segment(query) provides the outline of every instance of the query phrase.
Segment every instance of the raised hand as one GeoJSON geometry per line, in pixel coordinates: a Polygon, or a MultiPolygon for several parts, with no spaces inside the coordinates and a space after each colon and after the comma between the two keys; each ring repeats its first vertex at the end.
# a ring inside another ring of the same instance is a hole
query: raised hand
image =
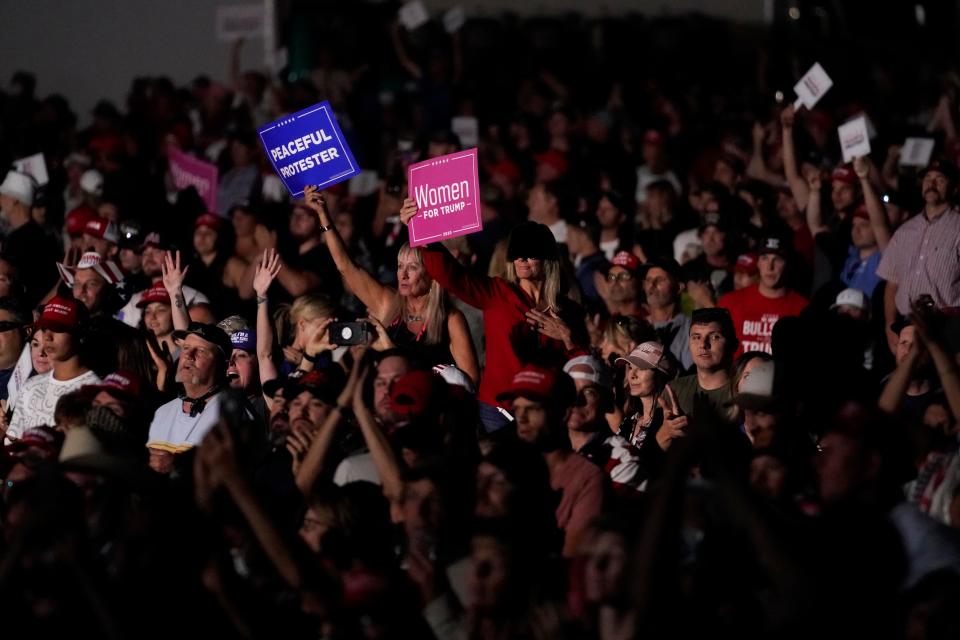
{"type": "Polygon", "coordinates": [[[265,297],[273,281],[279,273],[282,268],[279,255],[275,249],[267,249],[262,255],[257,265],[253,282],[253,287],[255,292],[258,297],[265,297]]]}
{"type": "Polygon", "coordinates": [[[866,178],[869,174],[870,168],[865,157],[859,156],[853,158],[853,168],[856,174],[860,178],[866,178]]]}
{"type": "Polygon", "coordinates": [[[326,318],[321,321],[309,336],[305,345],[305,351],[308,355],[313,356],[325,351],[329,351],[335,349],[336,345],[331,342],[328,329],[331,324],[337,320],[334,318],[326,318]]]}
{"type": "Polygon", "coordinates": [[[181,269],[181,256],[179,250],[174,254],[168,251],[164,254],[164,259],[161,265],[162,271],[162,280],[165,288],[172,299],[182,290],[184,280],[189,268],[188,266],[181,269]]]}
{"type": "Polygon", "coordinates": [[[787,106],[781,111],[780,118],[781,125],[783,129],[792,129],[795,121],[795,108],[792,104],[787,106]]]}
{"type": "Polygon", "coordinates": [[[664,421],[656,435],[656,440],[661,449],[666,450],[671,446],[673,440],[686,436],[686,428],[689,422],[687,416],[683,415],[673,389],[668,384],[659,398],[658,402],[664,413],[664,421]]]}
{"type": "Polygon", "coordinates": [[[306,205],[319,214],[328,215],[325,198],[324,196],[317,186],[313,185],[307,185],[304,189],[304,198],[306,205]]]}
{"type": "Polygon", "coordinates": [[[409,197],[404,200],[399,213],[401,222],[406,225],[408,225],[410,221],[418,212],[418,208],[415,200],[409,197]]]}
{"type": "Polygon", "coordinates": [[[386,329],[381,321],[368,312],[368,317],[364,319],[373,326],[376,333],[376,338],[372,341],[370,346],[376,351],[384,351],[395,348],[395,344],[388,334],[386,329]]]}
{"type": "Polygon", "coordinates": [[[286,449],[291,454],[292,460],[292,471],[295,478],[308,452],[316,434],[308,428],[301,425],[294,426],[287,438],[286,443],[286,449]]]}

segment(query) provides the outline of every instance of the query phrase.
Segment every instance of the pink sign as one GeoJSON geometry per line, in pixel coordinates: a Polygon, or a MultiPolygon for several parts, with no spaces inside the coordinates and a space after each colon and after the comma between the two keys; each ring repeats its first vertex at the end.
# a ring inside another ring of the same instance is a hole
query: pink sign
{"type": "Polygon", "coordinates": [[[435,158],[411,165],[408,174],[408,187],[410,195],[417,203],[418,212],[409,224],[410,246],[418,246],[468,234],[483,229],[480,214],[479,186],[476,148],[435,158]]]}
{"type": "Polygon", "coordinates": [[[218,182],[218,171],[215,165],[198,159],[183,152],[173,146],[168,146],[169,169],[175,186],[179,191],[193,185],[206,205],[208,211],[215,213],[218,182]]]}

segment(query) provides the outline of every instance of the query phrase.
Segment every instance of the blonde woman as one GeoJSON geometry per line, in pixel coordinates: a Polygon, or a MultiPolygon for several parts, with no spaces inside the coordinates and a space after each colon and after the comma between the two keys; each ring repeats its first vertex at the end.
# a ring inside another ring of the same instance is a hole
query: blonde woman
{"type": "Polygon", "coordinates": [[[397,276],[398,286],[396,290],[380,283],[366,271],[355,264],[332,222],[322,194],[314,187],[308,186],[304,193],[307,204],[316,212],[325,231],[326,244],[346,284],[368,309],[371,316],[384,325],[390,338],[399,347],[411,348],[430,365],[454,363],[475,381],[479,380],[479,367],[466,320],[462,313],[452,306],[446,293],[426,272],[421,251],[404,243],[398,254],[397,276]]]}
{"type": "MultiPolygon", "coordinates": [[[[533,222],[523,222],[512,231],[508,245],[505,278],[495,278],[472,273],[461,265],[440,245],[423,246],[421,253],[427,273],[445,289],[465,302],[483,311],[486,346],[486,366],[479,388],[480,417],[488,431],[494,431],[510,423],[496,397],[510,388],[515,374],[529,363],[560,367],[588,343],[583,314],[579,306],[567,297],[555,240],[547,226],[533,222]]],[[[401,220],[406,224],[417,214],[417,204],[408,197],[400,211],[401,220]]]]}

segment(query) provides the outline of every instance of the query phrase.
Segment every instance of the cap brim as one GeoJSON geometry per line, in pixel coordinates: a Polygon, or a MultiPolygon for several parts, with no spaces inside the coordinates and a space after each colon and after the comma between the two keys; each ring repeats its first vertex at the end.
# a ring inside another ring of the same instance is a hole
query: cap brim
{"type": "Polygon", "coordinates": [[[645,361],[639,358],[628,356],[618,358],[613,362],[617,365],[622,364],[630,364],[638,368],[645,369],[656,369],[656,367],[645,361]]]}
{"type": "Polygon", "coordinates": [[[746,393],[739,393],[734,398],[734,403],[741,408],[759,410],[775,408],[778,404],[776,397],[746,393]]]}
{"type": "Polygon", "coordinates": [[[526,389],[520,389],[518,390],[509,390],[497,395],[496,398],[498,402],[511,401],[519,397],[526,398],[538,402],[543,402],[550,401],[551,397],[549,395],[536,392],[526,389]]]}
{"type": "Polygon", "coordinates": [[[67,324],[53,321],[40,319],[35,323],[35,327],[42,330],[47,330],[59,333],[69,333],[75,330],[75,327],[67,324]]]}

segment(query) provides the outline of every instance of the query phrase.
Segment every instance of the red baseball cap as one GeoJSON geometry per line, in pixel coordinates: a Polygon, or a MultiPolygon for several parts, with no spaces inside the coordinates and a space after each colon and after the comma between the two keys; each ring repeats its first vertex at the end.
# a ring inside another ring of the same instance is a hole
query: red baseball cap
{"type": "Polygon", "coordinates": [[[108,241],[115,244],[119,242],[119,233],[116,225],[111,221],[101,217],[97,217],[88,221],[85,226],[83,233],[90,236],[108,241]]]}
{"type": "Polygon", "coordinates": [[[619,251],[607,265],[606,270],[609,271],[612,267],[617,266],[629,271],[636,274],[641,268],[641,264],[639,258],[631,252],[625,251],[619,251]]]}
{"type": "Polygon", "coordinates": [[[50,426],[37,426],[24,431],[21,437],[7,445],[6,450],[12,457],[17,458],[31,450],[36,453],[43,459],[55,459],[63,443],[63,434],[50,426]]]}
{"type": "Polygon", "coordinates": [[[223,225],[224,219],[213,213],[204,213],[197,218],[194,223],[194,228],[206,227],[219,232],[223,225]]]}
{"type": "Polygon", "coordinates": [[[66,216],[65,221],[65,225],[68,235],[75,236],[82,235],[85,231],[88,222],[97,219],[98,215],[95,210],[86,205],[82,205],[70,211],[66,216]]]}
{"type": "Polygon", "coordinates": [[[535,156],[535,160],[539,163],[545,164],[553,168],[559,174],[565,174],[568,169],[568,162],[564,153],[556,149],[550,149],[542,153],[535,156]]]}
{"type": "Polygon", "coordinates": [[[753,275],[758,274],[758,258],[757,254],[750,252],[738,256],[735,266],[734,271],[753,275]]]}
{"type": "Polygon", "coordinates": [[[858,184],[858,178],[856,174],[849,165],[840,165],[835,168],[831,174],[831,181],[834,182],[838,181],[846,184],[853,185],[858,184]]]}
{"type": "Polygon", "coordinates": [[[446,383],[444,379],[431,371],[415,370],[409,372],[395,381],[391,387],[390,394],[391,410],[399,416],[417,416],[425,413],[432,408],[438,408],[443,402],[446,383]]]}
{"type": "Polygon", "coordinates": [[[121,400],[131,400],[139,397],[141,392],[141,381],[138,375],[132,372],[121,370],[107,375],[99,385],[86,385],[83,389],[97,392],[106,391],[115,397],[121,400]]]}
{"type": "Polygon", "coordinates": [[[144,291],[141,299],[136,306],[141,309],[154,302],[158,302],[170,305],[171,301],[169,294],[165,288],[162,281],[158,281],[149,288],[144,291]]]}
{"type": "Polygon", "coordinates": [[[82,320],[85,316],[86,308],[77,301],[55,295],[44,307],[37,324],[37,328],[58,332],[73,332],[77,330],[82,320]]]}
{"type": "Polygon", "coordinates": [[[498,402],[511,401],[518,397],[522,397],[537,401],[547,401],[559,404],[567,403],[572,404],[576,398],[576,388],[569,375],[557,370],[528,364],[514,375],[509,389],[497,395],[498,402]]]}
{"type": "Polygon", "coordinates": [[[870,217],[869,212],[865,204],[861,203],[854,210],[852,214],[852,219],[861,218],[869,221],[870,217]]]}

